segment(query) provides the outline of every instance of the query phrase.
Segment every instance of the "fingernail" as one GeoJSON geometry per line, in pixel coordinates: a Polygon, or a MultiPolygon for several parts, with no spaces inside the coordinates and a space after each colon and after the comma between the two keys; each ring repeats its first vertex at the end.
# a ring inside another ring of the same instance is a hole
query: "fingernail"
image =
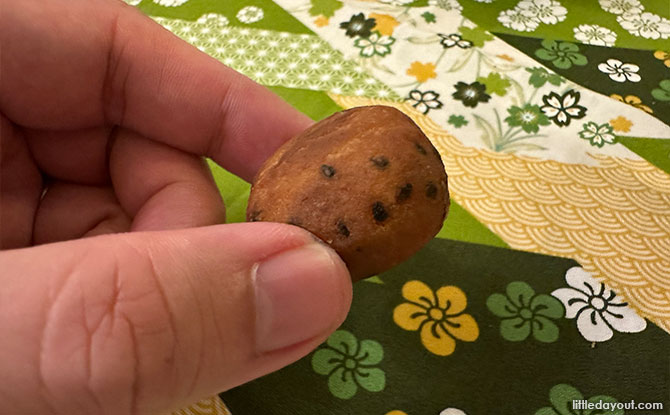
{"type": "Polygon", "coordinates": [[[258,352],[266,352],[283,348],[309,339],[323,333],[332,327],[342,315],[343,299],[347,297],[343,289],[348,282],[349,275],[343,262],[330,248],[318,243],[312,243],[271,257],[259,264],[256,269],[255,282],[256,304],[256,347],[258,352]]]}

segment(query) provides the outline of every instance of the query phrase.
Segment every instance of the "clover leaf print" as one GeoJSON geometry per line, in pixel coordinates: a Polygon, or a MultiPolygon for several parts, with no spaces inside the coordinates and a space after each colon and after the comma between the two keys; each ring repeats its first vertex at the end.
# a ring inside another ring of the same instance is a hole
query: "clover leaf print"
{"type": "Polygon", "coordinates": [[[402,329],[410,331],[419,331],[422,344],[430,352],[439,356],[447,356],[452,354],[456,347],[456,340],[467,342],[474,342],[479,336],[479,328],[474,318],[465,312],[467,301],[465,294],[460,288],[453,286],[444,286],[435,291],[431,290],[424,282],[413,280],[403,284],[402,295],[406,301],[397,306],[393,312],[393,320],[402,329]]]}
{"type": "Polygon", "coordinates": [[[599,125],[594,122],[590,121],[583,124],[583,128],[578,135],[583,139],[589,140],[589,141],[592,146],[601,147],[605,144],[612,144],[616,141],[616,137],[613,133],[613,126],[607,123],[599,125]]]}
{"type": "Polygon", "coordinates": [[[503,338],[509,341],[523,341],[531,335],[538,341],[546,343],[555,342],[559,336],[559,329],[552,320],[562,318],[564,314],[564,308],[560,301],[548,294],[537,294],[527,283],[518,281],[507,284],[506,294],[495,293],[488,297],[486,304],[488,308],[492,313],[501,318],[500,333],[503,338]]]}
{"type": "Polygon", "coordinates": [[[462,115],[460,115],[452,114],[448,119],[448,124],[452,124],[455,128],[459,128],[468,124],[469,123],[467,119],[462,115]]]}
{"type": "Polygon", "coordinates": [[[535,56],[543,60],[550,61],[556,68],[563,69],[570,69],[573,65],[582,66],[588,64],[588,59],[583,55],[579,53],[580,49],[576,44],[565,42],[560,42],[550,39],[546,39],[541,42],[542,48],[535,51],[535,56]]]}
{"type": "Polygon", "coordinates": [[[547,82],[555,86],[559,86],[564,80],[559,74],[551,73],[544,68],[540,67],[535,67],[531,68],[526,68],[526,71],[532,75],[529,78],[528,83],[538,88],[544,86],[547,82]]]}
{"type": "Polygon", "coordinates": [[[491,96],[486,93],[486,85],[476,81],[469,84],[463,82],[459,82],[453,86],[457,90],[452,95],[453,98],[462,102],[464,106],[474,108],[481,102],[487,102],[490,100],[491,96]]]}
{"type": "Polygon", "coordinates": [[[359,341],[351,332],[344,330],[338,330],[331,335],[322,348],[318,349],[313,355],[311,361],[313,370],[318,374],[328,376],[328,387],[333,396],[342,399],[350,399],[356,394],[359,387],[370,392],[380,392],[385,388],[386,376],[383,370],[377,367],[382,360],[384,355],[381,344],[373,340],[365,340],[359,341]]]}
{"type": "Polygon", "coordinates": [[[560,95],[555,92],[551,92],[542,98],[544,104],[541,108],[542,112],[557,125],[560,127],[568,126],[572,119],[580,119],[585,116],[587,109],[579,104],[580,96],[579,91],[569,90],[565,93],[560,95]]]}
{"type": "Polygon", "coordinates": [[[366,38],[372,34],[371,30],[375,26],[376,22],[375,19],[371,18],[366,19],[363,13],[359,13],[352,16],[349,21],[344,22],[340,23],[339,27],[345,31],[346,36],[354,38],[357,37],[366,38]]]}
{"type": "Polygon", "coordinates": [[[426,114],[432,109],[438,109],[442,107],[443,103],[439,99],[439,94],[434,91],[428,91],[422,92],[416,89],[409,92],[407,100],[411,102],[413,107],[424,114],[426,114]]]}
{"type": "MultiPolygon", "coordinates": [[[[651,114],[654,111],[648,106],[643,104],[640,98],[636,96],[632,95],[627,95],[625,98],[618,94],[611,94],[610,97],[616,100],[627,104],[644,111],[651,114]]],[[[670,94],[670,82],[668,82],[668,90],[670,94]]],[[[652,89],[652,95],[654,95],[654,91],[652,89]]]]}
{"type": "Polygon", "coordinates": [[[573,267],[566,272],[565,279],[569,287],[558,289],[552,292],[552,296],[558,298],[564,305],[566,309],[566,319],[577,319],[577,327],[579,331],[586,340],[592,342],[602,342],[613,338],[614,331],[630,333],[635,333],[643,331],[647,327],[646,320],[638,315],[634,309],[630,308],[625,301],[602,283],[597,281],[581,267],[573,267]]]}
{"type": "Polygon", "coordinates": [[[549,399],[551,406],[541,408],[536,411],[534,415],[599,415],[605,414],[610,415],[624,415],[624,410],[617,407],[610,407],[610,405],[617,404],[618,400],[610,396],[600,395],[594,396],[586,400],[582,393],[572,386],[567,384],[558,384],[551,388],[549,395],[549,399]],[[607,410],[599,409],[575,408],[575,402],[600,403],[601,409],[603,404],[607,404],[607,410]]]}
{"type": "Polygon", "coordinates": [[[598,67],[599,71],[609,75],[609,78],[616,82],[622,83],[628,81],[637,83],[642,79],[638,73],[639,69],[640,69],[638,65],[630,63],[624,63],[617,59],[610,58],[605,62],[599,64],[598,67]]]}
{"type": "Polygon", "coordinates": [[[666,79],[659,82],[659,88],[656,88],[651,91],[652,96],[656,99],[662,101],[670,101],[670,79],[666,79]]]}

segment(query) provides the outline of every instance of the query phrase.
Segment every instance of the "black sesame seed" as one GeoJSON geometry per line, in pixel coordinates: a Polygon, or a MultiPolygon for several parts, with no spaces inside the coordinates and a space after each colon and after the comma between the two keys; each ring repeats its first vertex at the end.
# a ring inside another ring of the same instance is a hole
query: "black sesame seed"
{"type": "Polygon", "coordinates": [[[260,214],[263,212],[259,210],[255,210],[250,213],[249,218],[250,222],[260,221],[260,214]]]}
{"type": "Polygon", "coordinates": [[[406,183],[406,184],[400,187],[398,187],[396,194],[396,200],[397,202],[401,202],[408,199],[411,195],[413,187],[411,183],[406,183]]]}
{"type": "Polygon", "coordinates": [[[426,195],[428,198],[435,199],[437,195],[437,191],[438,191],[437,187],[434,183],[430,182],[426,185],[426,195]]]}
{"type": "Polygon", "coordinates": [[[389,166],[389,161],[386,157],[382,156],[376,156],[371,158],[370,159],[370,160],[374,165],[377,169],[378,168],[382,170],[389,166]]]}
{"type": "Polygon", "coordinates": [[[340,219],[339,221],[338,219],[337,225],[338,233],[346,237],[348,237],[350,236],[350,232],[348,228],[342,219],[340,219]]]}
{"type": "Polygon", "coordinates": [[[378,222],[382,222],[386,220],[388,217],[388,213],[385,208],[383,204],[380,202],[375,202],[372,207],[372,211],[374,219],[378,222]]]}
{"type": "Polygon", "coordinates": [[[324,164],[322,165],[321,166],[321,171],[324,176],[328,178],[330,178],[334,176],[336,171],[335,170],[332,166],[324,164]]]}
{"type": "Polygon", "coordinates": [[[428,154],[427,153],[424,147],[418,143],[416,142],[415,141],[415,146],[418,152],[424,155],[428,154]]]}

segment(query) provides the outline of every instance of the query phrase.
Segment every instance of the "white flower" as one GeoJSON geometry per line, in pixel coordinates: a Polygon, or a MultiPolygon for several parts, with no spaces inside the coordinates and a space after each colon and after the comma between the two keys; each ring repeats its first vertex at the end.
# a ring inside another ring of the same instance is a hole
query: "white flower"
{"type": "Polygon", "coordinates": [[[142,1],[140,0],[125,0],[127,4],[134,6],[136,6],[142,1]]]}
{"type": "Polygon", "coordinates": [[[607,46],[609,47],[614,46],[617,36],[615,32],[602,26],[582,24],[577,27],[573,28],[574,35],[576,39],[583,43],[592,45],[607,46]]]}
{"type": "Polygon", "coordinates": [[[601,8],[608,12],[613,13],[618,15],[625,14],[640,14],[644,9],[639,0],[599,0],[601,8]]]}
{"type": "Polygon", "coordinates": [[[378,32],[374,31],[368,38],[358,38],[354,43],[355,46],[361,49],[360,55],[366,57],[370,57],[374,55],[384,56],[391,52],[390,45],[394,43],[395,39],[393,37],[385,36],[380,36],[378,32]]]}
{"type": "Polygon", "coordinates": [[[439,415],[467,415],[466,413],[459,409],[455,408],[447,408],[443,410],[442,410],[439,415]]]}
{"type": "Polygon", "coordinates": [[[162,6],[169,7],[174,7],[179,6],[187,2],[189,0],[153,0],[153,2],[162,6]]]}
{"type": "Polygon", "coordinates": [[[197,23],[204,24],[212,24],[219,27],[227,26],[229,22],[226,16],[215,13],[209,13],[202,15],[199,19],[198,17],[197,23]]]}
{"type": "Polygon", "coordinates": [[[500,13],[497,19],[503,26],[517,31],[532,32],[539,26],[539,20],[537,17],[524,15],[520,9],[510,9],[509,10],[505,10],[500,13]]]}
{"type": "Polygon", "coordinates": [[[670,20],[661,17],[652,13],[645,12],[640,14],[626,14],[617,16],[617,20],[622,27],[635,36],[641,36],[648,39],[657,39],[661,38],[665,39],[670,37],[670,20]]]}
{"type": "Polygon", "coordinates": [[[634,82],[638,82],[642,79],[637,73],[639,70],[639,66],[631,63],[624,63],[617,59],[610,58],[605,62],[599,64],[598,69],[602,72],[608,74],[611,79],[620,83],[628,81],[634,82]]]}
{"type": "Polygon", "coordinates": [[[613,133],[613,127],[607,123],[600,125],[594,122],[590,121],[583,124],[583,130],[579,132],[579,136],[584,139],[589,141],[592,146],[602,147],[605,143],[610,144],[614,143],[616,137],[613,133]]]}
{"type": "Polygon", "coordinates": [[[552,0],[524,0],[519,2],[515,8],[519,10],[524,16],[539,19],[542,23],[549,24],[555,24],[566,19],[567,11],[558,1],[552,0]]]}
{"type": "Polygon", "coordinates": [[[577,318],[577,326],[579,331],[586,340],[592,342],[602,342],[612,338],[614,329],[619,332],[634,333],[643,331],[646,327],[646,321],[641,317],[620,297],[602,283],[597,281],[581,267],[573,267],[568,270],[565,277],[570,288],[561,288],[552,292],[553,296],[561,300],[566,309],[566,318],[570,319],[577,318]]]}
{"type": "Polygon", "coordinates": [[[264,13],[262,9],[258,7],[254,6],[246,6],[239,10],[236,16],[239,21],[243,23],[248,23],[246,24],[257,22],[264,18],[264,13]]]}
{"type": "Polygon", "coordinates": [[[460,11],[462,10],[462,6],[455,0],[429,0],[428,3],[429,6],[436,6],[443,9],[447,11],[460,11]]]}

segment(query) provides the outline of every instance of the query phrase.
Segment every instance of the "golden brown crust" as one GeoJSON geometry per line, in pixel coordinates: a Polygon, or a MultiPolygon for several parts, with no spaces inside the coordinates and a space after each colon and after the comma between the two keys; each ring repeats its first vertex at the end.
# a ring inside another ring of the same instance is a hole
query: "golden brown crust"
{"type": "Polygon", "coordinates": [[[446,216],[449,204],[447,177],[439,154],[422,132],[407,116],[394,108],[382,106],[357,107],[340,112],[314,125],[282,146],[264,165],[256,176],[249,200],[247,219],[290,223],[305,228],[333,247],[347,264],[354,281],[379,273],[405,260],[417,251],[439,231],[446,216]]]}

